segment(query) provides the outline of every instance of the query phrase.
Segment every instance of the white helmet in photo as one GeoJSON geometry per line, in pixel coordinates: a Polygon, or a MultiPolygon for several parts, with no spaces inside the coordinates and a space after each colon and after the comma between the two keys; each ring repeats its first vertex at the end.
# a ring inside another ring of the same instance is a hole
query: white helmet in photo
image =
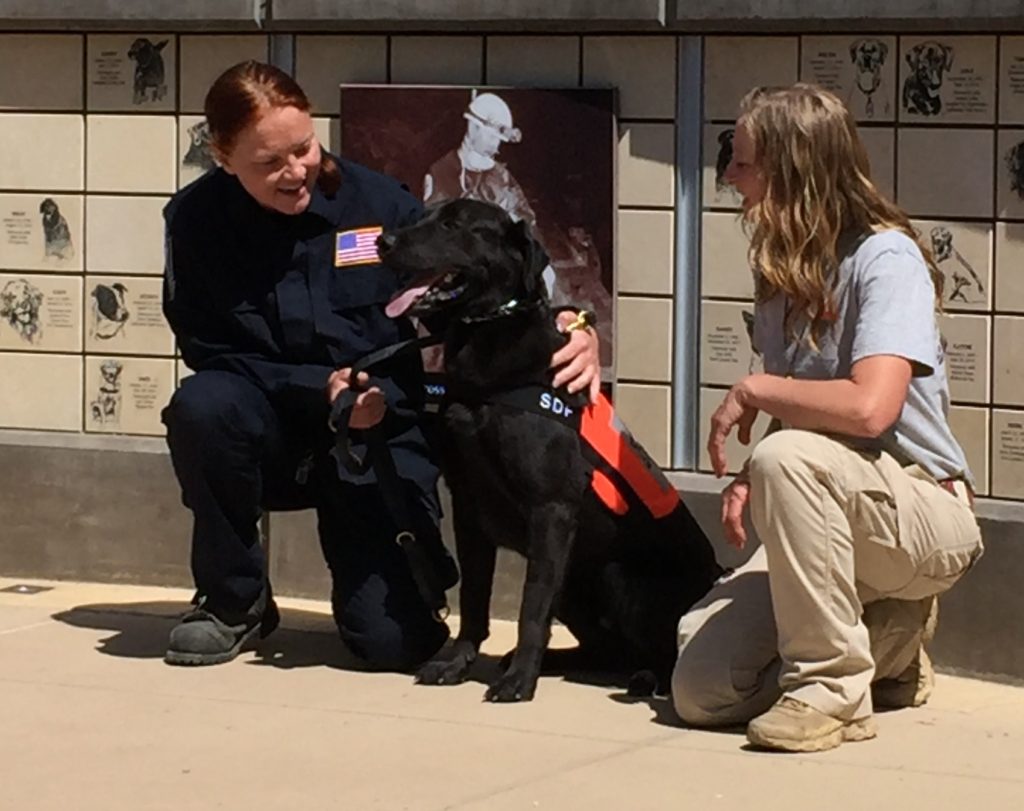
{"type": "Polygon", "coordinates": [[[505,101],[493,93],[482,93],[473,98],[463,116],[470,121],[474,121],[495,131],[503,142],[517,143],[521,141],[522,134],[518,128],[514,127],[511,112],[505,101]]]}

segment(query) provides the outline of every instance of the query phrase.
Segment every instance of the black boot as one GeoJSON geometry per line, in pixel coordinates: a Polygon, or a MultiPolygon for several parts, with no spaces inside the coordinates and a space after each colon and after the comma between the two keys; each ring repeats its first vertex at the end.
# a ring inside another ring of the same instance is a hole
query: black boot
{"type": "Polygon", "coordinates": [[[269,585],[249,610],[243,613],[219,616],[217,610],[208,605],[205,597],[201,597],[193,610],[184,616],[171,631],[168,648],[165,654],[165,661],[169,664],[195,666],[225,663],[234,659],[248,642],[256,637],[265,638],[276,629],[280,620],[279,611],[269,591],[269,585]]]}

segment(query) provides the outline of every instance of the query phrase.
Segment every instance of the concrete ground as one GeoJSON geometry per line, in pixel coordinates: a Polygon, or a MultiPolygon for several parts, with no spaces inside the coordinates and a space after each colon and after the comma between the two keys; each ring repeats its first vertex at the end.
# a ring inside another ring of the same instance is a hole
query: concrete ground
{"type": "MultiPolygon", "coordinates": [[[[816,755],[783,755],[749,751],[740,731],[710,732],[680,728],[663,700],[630,700],[620,687],[544,678],[532,704],[484,705],[482,680],[497,658],[481,660],[479,681],[448,688],[417,687],[408,676],[360,671],[339,645],[324,603],[282,599],[283,627],[259,648],[228,665],[203,669],[169,668],[161,660],[166,634],[190,595],[182,590],[0,579],[0,808],[63,811],[171,809],[489,809],[786,809],[1015,809],[1024,806],[1024,689],[941,675],[929,706],[880,716],[880,738],[816,755]],[[32,594],[6,590],[23,582],[52,588],[32,594]]],[[[503,653],[513,642],[514,626],[500,622],[488,650],[503,653]]]]}

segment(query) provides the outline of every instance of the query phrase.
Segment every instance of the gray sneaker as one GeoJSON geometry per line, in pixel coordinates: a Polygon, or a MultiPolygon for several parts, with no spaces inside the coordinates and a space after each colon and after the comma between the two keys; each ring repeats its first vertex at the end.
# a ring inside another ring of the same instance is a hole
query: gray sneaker
{"type": "Polygon", "coordinates": [[[225,663],[235,658],[247,643],[257,637],[265,639],[279,624],[279,612],[273,600],[269,600],[259,619],[248,615],[242,623],[230,625],[221,619],[208,608],[205,597],[200,599],[199,604],[190,612],[171,630],[168,648],[165,654],[165,662],[175,665],[198,666],[225,663]]]}

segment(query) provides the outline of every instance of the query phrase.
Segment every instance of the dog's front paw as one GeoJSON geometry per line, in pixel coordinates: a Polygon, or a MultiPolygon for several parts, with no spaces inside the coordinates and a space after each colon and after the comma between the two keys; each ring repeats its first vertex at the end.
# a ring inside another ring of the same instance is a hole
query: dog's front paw
{"type": "Polygon", "coordinates": [[[504,703],[526,701],[532,700],[536,689],[537,675],[530,675],[521,671],[509,670],[491,684],[485,695],[485,701],[504,703]]]}
{"type": "Polygon", "coordinates": [[[466,678],[470,669],[471,662],[460,654],[450,658],[436,658],[429,661],[420,668],[415,677],[417,683],[427,685],[452,685],[462,683],[466,678]]]}

